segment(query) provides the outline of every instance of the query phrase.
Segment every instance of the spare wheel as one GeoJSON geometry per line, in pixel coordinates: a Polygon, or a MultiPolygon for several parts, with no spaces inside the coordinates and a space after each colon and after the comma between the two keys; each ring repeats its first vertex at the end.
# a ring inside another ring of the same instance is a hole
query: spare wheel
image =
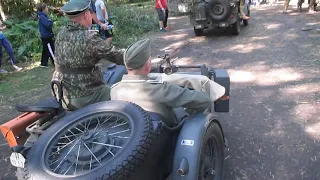
{"type": "Polygon", "coordinates": [[[151,121],[146,112],[140,107],[132,103],[121,101],[108,101],[100,103],[93,104],[73,112],[55,123],[46,131],[41,136],[36,144],[29,150],[24,171],[26,172],[25,178],[35,180],[54,180],[58,179],[69,180],[79,180],[112,179],[122,180],[127,179],[144,160],[148,153],[150,148],[153,135],[153,129],[151,121]]]}
{"type": "Polygon", "coordinates": [[[213,20],[220,21],[226,20],[228,17],[230,13],[231,9],[230,4],[228,0],[209,0],[206,7],[207,9],[208,16],[213,20]]]}

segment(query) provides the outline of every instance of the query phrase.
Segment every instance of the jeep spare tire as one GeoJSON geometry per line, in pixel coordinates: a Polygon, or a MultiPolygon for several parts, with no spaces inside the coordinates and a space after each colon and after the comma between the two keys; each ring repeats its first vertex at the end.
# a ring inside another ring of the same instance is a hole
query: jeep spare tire
{"type": "Polygon", "coordinates": [[[108,101],[90,105],[73,112],[59,120],[55,123],[41,135],[39,139],[28,152],[27,159],[24,171],[27,173],[26,179],[39,180],[55,180],[59,179],[66,180],[80,180],[111,179],[124,180],[129,178],[143,162],[149,151],[154,133],[152,123],[146,111],[137,105],[128,102],[120,101],[108,101]]]}
{"type": "Polygon", "coordinates": [[[207,9],[208,16],[213,20],[220,21],[226,20],[228,17],[230,13],[231,9],[230,4],[228,0],[209,0],[206,7],[207,9]]]}

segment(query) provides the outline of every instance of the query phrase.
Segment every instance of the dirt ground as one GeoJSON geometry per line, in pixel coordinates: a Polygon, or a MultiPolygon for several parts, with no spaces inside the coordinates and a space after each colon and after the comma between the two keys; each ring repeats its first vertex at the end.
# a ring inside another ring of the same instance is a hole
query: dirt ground
{"type": "Polygon", "coordinates": [[[225,158],[225,179],[230,180],[263,180],[274,179],[281,180],[320,179],[319,165],[320,151],[320,73],[320,34],[316,30],[320,25],[320,14],[309,15],[304,12],[300,13],[294,11],[287,14],[281,14],[282,6],[261,6],[252,11],[252,18],[248,27],[243,27],[240,36],[234,36],[216,31],[207,32],[205,37],[194,37],[193,30],[188,23],[188,19],[184,17],[172,20],[173,26],[181,28],[156,40],[154,44],[155,49],[164,48],[163,43],[168,42],[169,46],[181,45],[183,50],[179,55],[180,59],[179,63],[206,63],[214,67],[227,69],[231,78],[231,112],[227,114],[219,114],[220,120],[223,125],[224,131],[229,142],[229,149],[225,158]],[[302,31],[302,27],[312,27],[311,31],[302,31]]]}
{"type": "MultiPolygon", "coordinates": [[[[229,142],[229,146],[225,158],[225,180],[267,180],[271,179],[282,180],[313,180],[320,179],[320,93],[320,33],[315,30],[320,27],[320,12],[312,15],[293,11],[288,14],[281,14],[281,6],[274,6],[260,6],[252,9],[251,18],[248,27],[242,27],[240,36],[234,36],[227,33],[215,30],[208,32],[202,37],[194,37],[193,29],[189,24],[188,17],[171,17],[169,21],[173,28],[171,32],[151,34],[152,42],[153,56],[177,47],[181,49],[177,63],[205,63],[211,67],[227,69],[231,78],[231,112],[226,114],[217,114],[222,124],[224,132],[229,142]],[[302,31],[302,27],[312,27],[310,31],[302,31]]],[[[9,149],[1,138],[0,143],[0,169],[1,179],[15,179],[14,174],[15,169],[9,164],[9,149]]],[[[13,108],[14,101],[5,106],[1,105],[0,119],[2,123],[16,115],[13,108]]],[[[29,102],[49,95],[48,90],[43,93],[44,89],[28,94],[29,102]]],[[[27,98],[21,97],[17,102],[24,102],[27,98]]]]}

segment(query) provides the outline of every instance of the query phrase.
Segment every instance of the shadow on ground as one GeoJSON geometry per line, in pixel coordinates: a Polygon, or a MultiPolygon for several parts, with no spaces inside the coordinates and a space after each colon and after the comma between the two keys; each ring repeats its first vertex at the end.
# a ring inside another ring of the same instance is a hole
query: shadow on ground
{"type": "Polygon", "coordinates": [[[179,19],[175,25],[181,28],[155,39],[154,44],[154,49],[161,49],[154,52],[156,54],[166,49],[173,49],[177,47],[181,47],[180,59],[177,63],[187,64],[192,63],[206,63],[214,67],[227,69],[230,75],[232,83],[231,94],[231,112],[227,114],[218,114],[229,142],[229,150],[226,155],[225,172],[225,179],[229,180],[246,179],[277,179],[281,180],[320,179],[318,168],[320,164],[320,132],[320,80],[319,76],[320,62],[320,35],[316,30],[320,25],[320,14],[293,13],[285,14],[280,13],[282,6],[264,6],[253,10],[249,26],[242,27],[240,36],[233,36],[226,32],[217,30],[206,32],[204,37],[195,37],[186,17],[179,19]],[[304,27],[312,27],[310,31],[300,31],[304,27]]]}

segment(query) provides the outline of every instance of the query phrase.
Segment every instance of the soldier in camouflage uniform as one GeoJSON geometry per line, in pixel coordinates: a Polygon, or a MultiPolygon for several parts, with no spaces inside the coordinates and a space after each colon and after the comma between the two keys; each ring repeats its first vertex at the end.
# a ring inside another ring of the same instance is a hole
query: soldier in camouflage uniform
{"type": "Polygon", "coordinates": [[[88,28],[92,23],[92,18],[89,9],[91,0],[71,0],[61,8],[66,14],[71,22],[69,25],[61,29],[56,38],[56,56],[55,58],[56,62],[55,71],[52,79],[61,82],[63,89],[63,107],[69,110],[74,110],[90,104],[102,101],[106,101],[110,99],[110,88],[104,83],[101,71],[96,65],[100,60],[104,59],[112,61],[117,64],[123,64],[123,58],[119,59],[116,57],[123,57],[121,51],[117,50],[112,46],[107,46],[106,42],[99,36],[98,32],[88,30],[88,28]]]}
{"type": "Polygon", "coordinates": [[[123,100],[133,102],[137,104],[148,111],[158,113],[164,117],[164,122],[169,126],[173,126],[175,123],[173,108],[184,107],[194,110],[203,110],[210,109],[212,102],[208,93],[194,90],[190,90],[168,82],[159,80],[152,80],[148,75],[151,68],[151,61],[150,40],[146,39],[137,42],[129,47],[124,54],[125,65],[129,75],[124,75],[122,81],[112,86],[111,91],[111,100],[123,100]]]}

